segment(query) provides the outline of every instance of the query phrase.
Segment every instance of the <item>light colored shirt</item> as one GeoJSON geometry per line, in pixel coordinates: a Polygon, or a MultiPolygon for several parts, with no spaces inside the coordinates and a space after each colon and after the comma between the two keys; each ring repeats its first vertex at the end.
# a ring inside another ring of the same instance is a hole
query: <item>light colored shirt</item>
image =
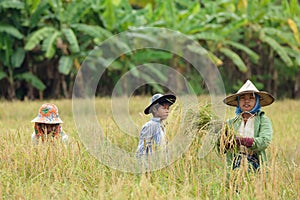
{"type": "Polygon", "coordinates": [[[167,142],[166,137],[166,133],[160,118],[153,118],[145,124],[142,128],[142,129],[140,133],[140,137],[138,147],[136,153],[137,156],[146,155],[152,154],[152,152],[166,146],[167,142]]]}
{"type": "MultiPolygon", "coordinates": [[[[60,134],[62,142],[66,144],[67,143],[69,142],[69,136],[62,131],[62,127],[60,133],[60,134]]],[[[38,139],[39,139],[34,131],[31,136],[31,138],[32,142],[38,144],[38,139]]]]}
{"type": "Polygon", "coordinates": [[[254,127],[255,117],[253,116],[251,116],[247,121],[245,124],[244,121],[241,121],[240,128],[239,126],[238,133],[243,137],[254,138],[254,127]]]}
{"type": "MultiPolygon", "coordinates": [[[[246,123],[245,124],[243,119],[238,130],[238,133],[241,135],[239,136],[250,138],[254,138],[254,130],[255,118],[255,114],[248,119],[246,123]]],[[[239,150],[240,153],[245,153],[251,155],[254,153],[253,151],[242,145],[240,145],[239,150]]]]}

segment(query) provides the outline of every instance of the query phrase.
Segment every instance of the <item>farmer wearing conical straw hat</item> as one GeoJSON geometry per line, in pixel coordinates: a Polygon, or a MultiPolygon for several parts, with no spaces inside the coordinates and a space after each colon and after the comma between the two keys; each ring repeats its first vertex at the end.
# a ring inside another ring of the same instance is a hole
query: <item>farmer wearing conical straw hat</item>
{"type": "Polygon", "coordinates": [[[40,107],[38,112],[38,116],[34,118],[31,122],[34,122],[34,131],[31,137],[33,142],[37,143],[40,138],[43,142],[48,139],[52,141],[60,136],[63,142],[67,142],[68,141],[68,137],[69,136],[64,133],[60,124],[64,122],[60,119],[58,112],[58,109],[56,105],[48,103],[45,103],[40,107]]]}
{"type": "Polygon", "coordinates": [[[243,158],[248,161],[249,170],[257,171],[260,167],[261,162],[266,162],[266,153],[265,151],[271,142],[273,131],[271,122],[267,116],[266,116],[264,111],[261,111],[261,107],[271,105],[274,101],[274,97],[267,92],[263,91],[259,91],[251,81],[247,80],[245,84],[239,89],[237,93],[228,96],[222,101],[227,105],[236,107],[236,116],[228,121],[229,126],[233,128],[235,133],[234,140],[236,151],[232,151],[228,150],[226,152],[227,161],[231,166],[233,170],[240,167],[243,158]]]}

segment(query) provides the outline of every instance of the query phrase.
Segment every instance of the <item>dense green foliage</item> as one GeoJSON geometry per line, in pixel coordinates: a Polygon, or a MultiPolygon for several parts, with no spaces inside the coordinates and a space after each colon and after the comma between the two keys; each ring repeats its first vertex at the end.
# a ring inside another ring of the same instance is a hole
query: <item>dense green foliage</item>
{"type": "MultiPolygon", "coordinates": [[[[113,35],[139,27],[160,27],[175,30],[187,35],[196,41],[203,47],[208,50],[208,56],[218,66],[223,78],[227,92],[234,92],[246,79],[250,79],[261,88],[269,91],[277,97],[300,97],[300,7],[297,0],[262,0],[219,0],[215,1],[205,0],[200,1],[190,0],[157,0],[147,1],[103,0],[1,0],[0,5],[0,85],[1,97],[11,99],[23,99],[71,97],[75,77],[81,64],[89,53],[103,41],[113,35]]],[[[172,66],[186,77],[198,95],[207,92],[205,85],[193,67],[177,56],[172,53],[145,49],[125,55],[116,60],[114,65],[110,66],[105,73],[101,84],[105,86],[97,95],[109,95],[122,74],[142,63],[152,62],[161,63],[172,66]]],[[[152,84],[138,90],[139,94],[150,93],[153,86],[157,90],[164,90],[152,84]]],[[[140,74],[136,74],[137,78],[146,79],[140,74]]],[[[166,78],[167,74],[161,74],[166,78]]]]}

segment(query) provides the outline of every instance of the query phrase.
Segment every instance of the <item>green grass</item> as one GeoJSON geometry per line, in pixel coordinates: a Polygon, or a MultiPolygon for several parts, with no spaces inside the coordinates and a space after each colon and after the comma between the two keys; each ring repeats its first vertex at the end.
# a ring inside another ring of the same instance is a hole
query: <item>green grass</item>
{"type": "MultiPolygon", "coordinates": [[[[149,175],[125,173],[110,168],[102,164],[89,153],[80,141],[73,119],[71,100],[54,100],[49,102],[55,103],[59,107],[60,116],[64,122],[63,127],[65,131],[71,138],[71,142],[67,147],[58,142],[53,144],[44,144],[36,146],[31,145],[31,135],[34,125],[30,122],[37,114],[38,109],[43,102],[39,101],[27,102],[0,102],[0,175],[0,196],[4,199],[295,199],[299,199],[300,185],[300,149],[299,130],[300,112],[298,112],[300,101],[288,100],[278,101],[264,109],[273,123],[274,134],[271,146],[267,149],[268,159],[268,167],[259,174],[242,175],[238,180],[242,185],[238,197],[235,193],[233,188],[228,187],[232,182],[227,183],[224,157],[213,151],[203,159],[197,159],[201,138],[195,138],[188,151],[178,160],[166,168],[153,172],[149,175]]],[[[128,151],[134,152],[137,146],[138,138],[132,137],[122,133],[114,122],[111,112],[111,103],[109,98],[96,99],[96,108],[99,121],[108,139],[128,151]]],[[[132,119],[140,128],[149,118],[141,114],[144,107],[149,103],[149,97],[135,97],[130,100],[130,111],[132,119]]],[[[169,116],[168,130],[176,129],[176,117],[169,116]]],[[[233,116],[234,108],[228,108],[227,117],[233,116]]],[[[202,100],[203,106],[206,100],[202,100]]]]}

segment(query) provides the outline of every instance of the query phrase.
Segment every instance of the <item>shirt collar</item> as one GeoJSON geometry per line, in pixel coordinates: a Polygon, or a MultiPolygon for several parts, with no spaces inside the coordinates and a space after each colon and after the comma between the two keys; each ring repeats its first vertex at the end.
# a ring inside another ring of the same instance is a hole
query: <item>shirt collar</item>
{"type": "Polygon", "coordinates": [[[155,117],[151,118],[152,121],[159,122],[160,124],[161,120],[162,119],[155,117]]]}

